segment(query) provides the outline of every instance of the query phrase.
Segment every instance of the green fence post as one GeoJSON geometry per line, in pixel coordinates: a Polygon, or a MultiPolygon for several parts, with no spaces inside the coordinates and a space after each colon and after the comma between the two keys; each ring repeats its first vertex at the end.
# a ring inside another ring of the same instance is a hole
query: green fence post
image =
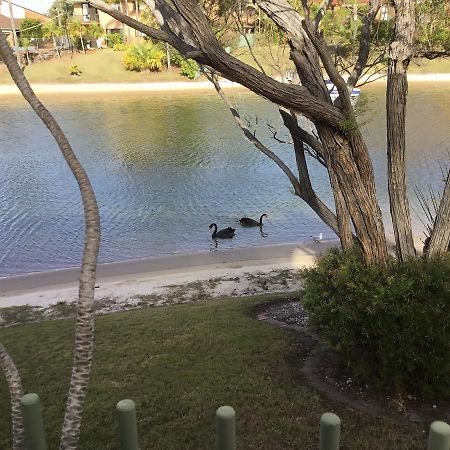
{"type": "Polygon", "coordinates": [[[233,408],[229,406],[222,406],[217,409],[216,414],[216,428],[217,450],[235,450],[236,446],[235,431],[235,412],[233,408]]]}
{"type": "Polygon", "coordinates": [[[21,399],[21,401],[26,438],[27,448],[30,450],[47,450],[42,414],[42,407],[39,396],[34,393],[25,394],[21,399]]]}
{"type": "Polygon", "coordinates": [[[436,421],[431,424],[430,429],[428,446],[428,450],[450,450],[450,427],[447,423],[440,421],[436,421]]]}
{"type": "Polygon", "coordinates": [[[320,439],[319,450],[339,450],[340,432],[340,426],[341,422],[339,417],[332,413],[325,413],[321,416],[320,423],[320,439]]]}
{"type": "Polygon", "coordinates": [[[124,399],[117,403],[116,407],[118,414],[119,445],[121,450],[139,450],[138,445],[138,438],[136,416],[136,412],[135,403],[129,399],[124,399]]]}

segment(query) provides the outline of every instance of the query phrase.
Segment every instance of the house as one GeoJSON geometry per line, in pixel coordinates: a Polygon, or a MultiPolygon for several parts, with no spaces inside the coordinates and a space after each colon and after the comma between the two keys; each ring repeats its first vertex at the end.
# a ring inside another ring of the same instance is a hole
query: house
{"type": "MultiPolygon", "coordinates": [[[[118,33],[122,34],[127,42],[133,41],[142,36],[141,33],[126,25],[118,21],[107,14],[93,7],[86,2],[76,0],[72,0],[73,8],[73,18],[79,20],[84,24],[88,25],[95,22],[100,24],[107,34],[114,33],[118,33]]],[[[117,2],[110,5],[119,11],[133,18],[138,20],[141,12],[142,7],[139,0],[117,0],[117,2]]]]}
{"type": "MultiPolygon", "coordinates": [[[[12,10],[15,29],[19,30],[21,23],[23,19],[36,19],[40,20],[44,22],[48,20],[47,16],[32,10],[19,5],[15,3],[12,3],[12,10]]],[[[9,2],[4,0],[2,1],[0,0],[0,28],[3,33],[10,34],[12,31],[12,26],[10,13],[9,2]]]]}

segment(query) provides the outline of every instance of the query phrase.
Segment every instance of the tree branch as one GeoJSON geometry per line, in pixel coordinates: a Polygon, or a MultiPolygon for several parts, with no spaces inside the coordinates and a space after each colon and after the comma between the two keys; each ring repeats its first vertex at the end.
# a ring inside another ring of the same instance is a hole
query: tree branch
{"type": "Polygon", "coordinates": [[[367,63],[368,59],[371,40],[371,35],[370,31],[374,20],[381,6],[381,0],[370,0],[370,9],[367,15],[364,17],[361,32],[360,42],[358,58],[351,74],[347,81],[348,90],[351,92],[357,83],[359,78],[367,63]]]}
{"type": "MultiPolygon", "coordinates": [[[[188,57],[194,57],[201,58],[201,52],[196,48],[186,43],[185,40],[178,38],[171,28],[169,32],[156,29],[142,23],[119,11],[101,0],[87,0],[92,6],[108,14],[117,20],[143,33],[152,38],[166,42],[179,50],[184,55],[188,57]]],[[[154,14],[159,23],[161,20],[161,14],[154,14]]],[[[169,26],[170,26],[170,22],[164,22],[169,26]]]]}
{"type": "Polygon", "coordinates": [[[240,84],[276,104],[301,113],[311,119],[320,120],[334,129],[340,130],[345,118],[339,109],[326,102],[321,100],[310,94],[306,88],[301,86],[291,85],[277,81],[265,75],[259,71],[226,53],[218,43],[202,11],[195,2],[188,0],[174,0],[174,4],[180,14],[189,25],[190,29],[185,31],[195,37],[198,42],[199,48],[188,47],[184,41],[182,46],[180,40],[172,35],[150,28],[110,7],[101,0],[88,0],[92,5],[134,28],[153,37],[168,42],[176,48],[186,57],[192,58],[202,65],[209,66],[229,80],[240,84]],[[160,33],[157,38],[155,31],[160,33]]]}
{"type": "Polygon", "coordinates": [[[284,172],[290,181],[297,195],[301,196],[301,187],[298,180],[286,164],[274,153],[263,144],[252,133],[241,118],[238,112],[229,101],[221,88],[216,75],[206,73],[205,75],[213,84],[217,92],[229,109],[238,125],[243,132],[245,137],[263,153],[276,163],[280,169],[284,172]]]}
{"type": "Polygon", "coordinates": [[[323,0],[321,5],[315,17],[314,22],[314,26],[316,30],[317,30],[321,22],[327,11],[331,6],[333,2],[333,0],[323,0]]]}

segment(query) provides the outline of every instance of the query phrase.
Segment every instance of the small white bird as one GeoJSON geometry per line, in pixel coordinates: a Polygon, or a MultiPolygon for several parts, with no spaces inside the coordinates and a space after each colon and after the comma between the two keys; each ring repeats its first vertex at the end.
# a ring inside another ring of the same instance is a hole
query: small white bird
{"type": "Polygon", "coordinates": [[[323,239],[323,233],[321,232],[316,236],[309,236],[313,238],[314,242],[318,243],[322,241],[323,239]]]}

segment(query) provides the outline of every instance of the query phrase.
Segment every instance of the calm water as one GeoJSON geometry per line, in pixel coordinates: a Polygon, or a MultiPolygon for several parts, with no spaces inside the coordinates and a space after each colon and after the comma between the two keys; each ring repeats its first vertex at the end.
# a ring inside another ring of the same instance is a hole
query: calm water
{"type": "MultiPolygon", "coordinates": [[[[200,95],[169,94],[164,96],[115,97],[46,99],[46,103],[62,125],[91,179],[97,195],[102,218],[102,241],[100,261],[105,262],[184,252],[215,250],[207,225],[215,221],[220,227],[237,225],[237,234],[234,240],[219,242],[219,249],[288,242],[301,242],[320,232],[330,239],[333,235],[294,194],[287,179],[273,163],[244,140],[228,111],[217,97],[213,93],[200,95]],[[236,222],[243,214],[257,218],[264,211],[270,216],[265,228],[266,236],[261,236],[258,229],[241,229],[236,222]]],[[[0,164],[3,174],[0,180],[0,276],[72,266],[79,264],[82,245],[83,219],[78,190],[51,136],[23,101],[17,99],[0,99],[0,164]]],[[[412,191],[413,185],[443,187],[439,163],[446,165],[450,148],[450,86],[446,84],[431,85],[415,84],[410,89],[408,132],[408,181],[412,191]]],[[[384,97],[380,87],[367,87],[370,108],[363,117],[368,120],[365,131],[373,158],[385,221],[389,221],[387,202],[384,115],[384,97]]],[[[291,147],[273,141],[265,128],[268,121],[283,132],[275,107],[249,93],[232,92],[231,97],[238,105],[242,115],[257,123],[257,135],[295,168],[291,147]]],[[[311,173],[317,191],[328,203],[332,203],[326,173],[312,162],[311,173]]],[[[413,212],[416,232],[419,236],[423,228],[413,212]]]]}

